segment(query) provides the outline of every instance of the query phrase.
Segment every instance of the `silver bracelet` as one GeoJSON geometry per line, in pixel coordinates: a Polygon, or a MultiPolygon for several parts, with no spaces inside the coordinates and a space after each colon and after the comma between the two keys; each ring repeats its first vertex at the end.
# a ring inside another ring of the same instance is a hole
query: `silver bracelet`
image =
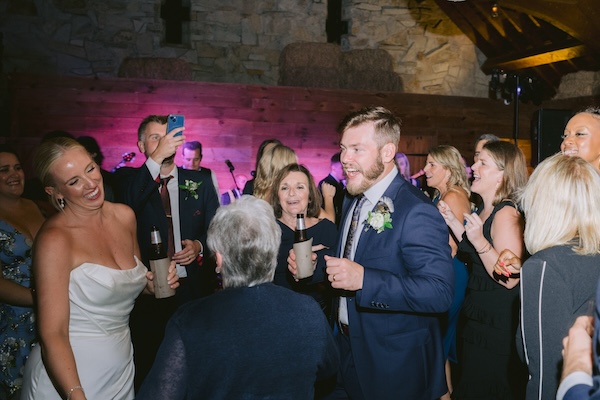
{"type": "Polygon", "coordinates": [[[72,394],[75,390],[80,390],[85,393],[82,387],[83,386],[78,385],[73,387],[68,390],[66,400],[70,400],[70,398],[72,394]]]}

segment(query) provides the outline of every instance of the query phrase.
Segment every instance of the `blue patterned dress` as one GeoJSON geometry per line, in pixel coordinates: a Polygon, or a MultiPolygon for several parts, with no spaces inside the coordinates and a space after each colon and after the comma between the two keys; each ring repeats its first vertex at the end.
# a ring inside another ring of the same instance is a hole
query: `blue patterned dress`
{"type": "MultiPolygon", "coordinates": [[[[32,344],[36,336],[35,331],[33,312],[32,308],[12,306],[0,302],[0,399],[10,398],[22,385],[22,377],[24,364],[30,352],[32,344]]],[[[31,240],[4,221],[0,220],[0,253],[1,269],[4,279],[12,281],[26,287],[30,287],[31,281],[31,240]]]]}

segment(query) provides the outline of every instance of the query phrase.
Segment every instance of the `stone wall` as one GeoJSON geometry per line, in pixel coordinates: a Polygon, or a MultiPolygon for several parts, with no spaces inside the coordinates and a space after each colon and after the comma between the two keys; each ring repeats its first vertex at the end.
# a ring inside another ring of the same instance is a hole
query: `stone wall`
{"type": "MultiPolygon", "coordinates": [[[[184,79],[188,76],[197,81],[276,85],[280,80],[280,55],[288,44],[309,42],[322,44],[326,42],[325,22],[327,17],[327,0],[182,0],[189,3],[189,22],[185,23],[185,44],[173,45],[164,43],[164,23],[160,16],[161,0],[0,0],[0,29],[3,41],[2,74],[17,72],[106,77],[117,77],[124,61],[139,58],[154,58],[180,60],[177,65],[178,77],[173,76],[174,67],[163,61],[151,66],[143,63],[138,75],[169,79],[184,79]],[[187,63],[190,67],[181,69],[181,62],[187,63]]],[[[483,58],[478,50],[431,0],[343,0],[343,19],[349,23],[349,34],[342,38],[341,51],[384,50],[391,56],[391,72],[399,75],[405,93],[431,94],[476,97],[488,97],[488,79],[479,68],[483,58]]],[[[574,92],[573,87],[597,87],[598,76],[571,79],[566,96],[574,92]]],[[[125,76],[135,76],[131,69],[132,62],[125,76]]]]}

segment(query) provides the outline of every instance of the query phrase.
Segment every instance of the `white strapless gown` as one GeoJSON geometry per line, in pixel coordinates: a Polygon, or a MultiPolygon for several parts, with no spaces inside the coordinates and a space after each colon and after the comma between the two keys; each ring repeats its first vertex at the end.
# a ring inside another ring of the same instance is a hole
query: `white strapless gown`
{"type": "MultiPolygon", "coordinates": [[[[119,270],[92,263],[85,263],[71,271],[69,288],[70,310],[69,334],[80,380],[88,400],[101,400],[134,399],[133,381],[134,377],[133,351],[129,327],[129,317],[137,297],[146,285],[145,276],[147,269],[139,259],[135,258],[136,267],[126,270],[119,270]]],[[[38,344],[33,349],[25,366],[24,384],[21,399],[34,400],[61,399],[49,378],[41,357],[41,350],[38,344]]]]}

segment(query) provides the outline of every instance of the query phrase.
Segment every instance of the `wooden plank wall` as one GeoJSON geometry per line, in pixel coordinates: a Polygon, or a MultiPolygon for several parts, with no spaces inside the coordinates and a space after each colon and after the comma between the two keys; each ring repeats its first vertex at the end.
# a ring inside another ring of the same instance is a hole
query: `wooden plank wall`
{"type": "MultiPolygon", "coordinates": [[[[384,105],[403,119],[403,127],[400,150],[408,154],[414,172],[423,166],[428,148],[440,144],[454,144],[471,162],[474,139],[482,133],[490,132],[511,139],[513,128],[513,107],[489,99],[393,93],[376,93],[357,91],[192,82],[125,79],[94,79],[62,76],[12,75],[9,80],[9,93],[11,109],[10,133],[0,140],[16,142],[21,148],[27,165],[42,135],[51,130],[67,130],[76,136],[87,135],[97,138],[106,158],[103,167],[109,170],[120,160],[123,153],[137,150],[137,128],[140,121],[149,114],[181,113],[186,116],[186,135],[188,140],[200,140],[205,148],[202,164],[215,170],[223,190],[234,184],[224,159],[232,160],[237,173],[251,174],[258,145],[266,138],[276,138],[296,150],[301,163],[308,166],[317,180],[328,174],[330,156],[338,150],[336,127],[340,119],[349,112],[371,104],[384,105]]],[[[519,136],[527,153],[531,116],[538,106],[522,105],[520,109],[519,136]]],[[[139,153],[130,165],[137,166],[145,160],[139,153]]]]}

